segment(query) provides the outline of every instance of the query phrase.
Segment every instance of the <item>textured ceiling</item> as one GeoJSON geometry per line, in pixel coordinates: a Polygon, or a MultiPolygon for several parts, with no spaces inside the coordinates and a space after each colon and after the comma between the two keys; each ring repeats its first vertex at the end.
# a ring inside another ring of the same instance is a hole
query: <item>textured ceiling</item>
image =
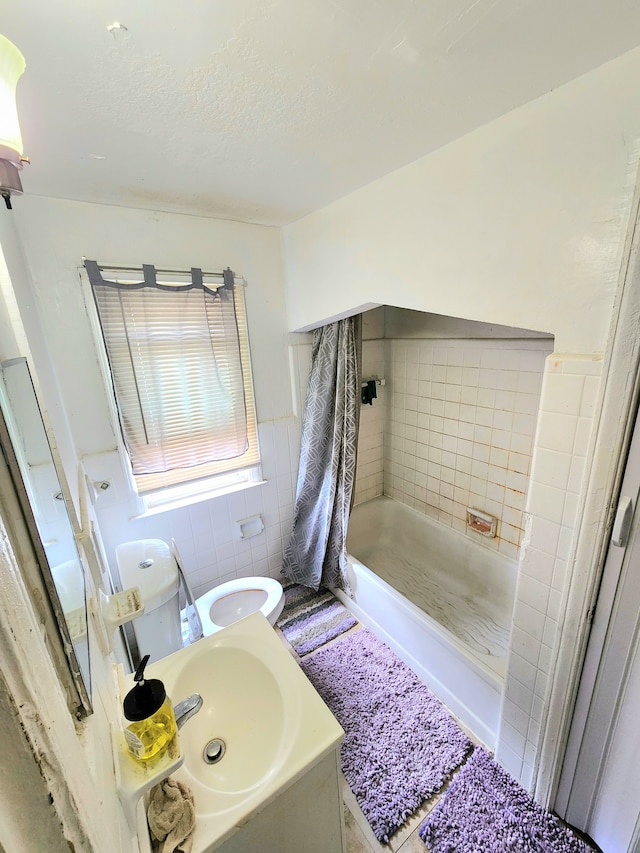
{"type": "Polygon", "coordinates": [[[28,65],[17,92],[25,150],[33,162],[22,175],[28,193],[274,224],[290,222],[414,160],[640,44],[640,4],[631,0],[187,0],[179,4],[174,0],[33,0],[4,4],[0,30],[23,51],[28,65]],[[128,29],[107,30],[117,20],[128,29]]]}

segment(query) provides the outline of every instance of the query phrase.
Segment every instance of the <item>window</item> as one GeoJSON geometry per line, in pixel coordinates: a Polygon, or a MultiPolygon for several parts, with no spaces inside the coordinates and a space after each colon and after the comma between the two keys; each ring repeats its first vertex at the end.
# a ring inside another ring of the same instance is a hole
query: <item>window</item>
{"type": "MultiPolygon", "coordinates": [[[[259,456],[243,286],[236,283],[230,269],[218,276],[204,276],[199,269],[183,274],[160,275],[152,266],[143,266],[143,282],[131,278],[135,271],[122,278],[106,280],[96,262],[85,261],[107,356],[120,429],[138,494],[153,499],[154,493],[190,483],[189,494],[206,491],[212,477],[232,486],[250,478],[260,460],[259,456]]],[[[176,494],[183,497],[185,490],[180,488],[176,494]]]]}

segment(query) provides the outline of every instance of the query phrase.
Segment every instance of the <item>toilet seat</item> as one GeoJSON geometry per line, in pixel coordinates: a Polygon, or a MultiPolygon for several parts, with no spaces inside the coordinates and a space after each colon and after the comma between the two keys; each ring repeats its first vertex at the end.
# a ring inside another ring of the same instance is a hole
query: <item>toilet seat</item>
{"type": "Polygon", "coordinates": [[[246,577],[229,581],[215,587],[196,599],[195,603],[201,620],[204,636],[207,636],[259,610],[273,626],[284,607],[284,593],[281,585],[276,579],[265,577],[246,577]]]}

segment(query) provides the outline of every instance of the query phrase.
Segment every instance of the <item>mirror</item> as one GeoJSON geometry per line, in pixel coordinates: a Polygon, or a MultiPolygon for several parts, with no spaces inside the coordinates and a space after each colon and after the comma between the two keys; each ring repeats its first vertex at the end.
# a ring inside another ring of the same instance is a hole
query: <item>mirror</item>
{"type": "Polygon", "coordinates": [[[57,471],[31,375],[25,358],[18,358],[0,363],[0,405],[15,458],[42,545],[50,574],[50,578],[46,577],[46,566],[42,566],[43,574],[61,630],[65,647],[71,646],[66,652],[85,708],[89,708],[90,672],[84,573],[64,494],[57,471]],[[78,674],[82,680],[78,685],[78,674]]]}

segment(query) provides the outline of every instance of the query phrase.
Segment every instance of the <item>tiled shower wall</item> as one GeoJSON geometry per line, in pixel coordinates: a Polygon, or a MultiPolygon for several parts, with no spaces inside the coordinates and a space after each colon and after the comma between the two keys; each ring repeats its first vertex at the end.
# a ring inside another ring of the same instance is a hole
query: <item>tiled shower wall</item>
{"type": "Polygon", "coordinates": [[[363,315],[362,379],[383,378],[386,384],[377,386],[378,396],[371,405],[361,406],[355,502],[360,504],[383,493],[464,533],[467,506],[486,511],[500,520],[496,539],[483,539],[481,543],[516,559],[523,532],[525,504],[545,357],[552,349],[551,339],[472,339],[473,323],[468,338],[384,338],[384,307],[363,315]]]}
{"type": "Polygon", "coordinates": [[[577,543],[580,498],[584,491],[594,423],[594,414],[601,382],[602,360],[600,355],[588,356],[553,354],[546,361],[526,511],[529,530],[521,552],[515,607],[496,757],[529,790],[535,780],[536,759],[547,714],[559,628],[562,622],[577,543]]]}
{"type": "MultiPolygon", "coordinates": [[[[371,405],[365,404],[361,405],[355,490],[355,503],[361,503],[383,494],[384,484],[384,442],[388,389],[388,385],[376,385],[377,397],[371,405]]],[[[363,340],[362,349],[362,367],[363,381],[374,377],[385,380],[385,342],[382,338],[373,340],[363,340]]]]}
{"type": "MultiPolygon", "coordinates": [[[[377,384],[376,389],[377,395],[372,404],[363,404],[360,409],[360,420],[354,503],[361,503],[383,494],[384,454],[384,436],[387,405],[388,385],[377,384]]],[[[385,380],[385,343],[384,338],[385,310],[384,305],[361,314],[362,332],[362,381],[374,378],[385,380]]]]}
{"type": "Polygon", "coordinates": [[[498,534],[495,539],[482,539],[482,544],[500,551],[510,558],[516,558],[524,529],[523,519],[545,357],[552,349],[551,339],[496,340],[446,339],[424,340],[386,340],[388,389],[385,438],[384,493],[445,524],[464,532],[467,506],[486,512],[498,519],[498,534]]]}

